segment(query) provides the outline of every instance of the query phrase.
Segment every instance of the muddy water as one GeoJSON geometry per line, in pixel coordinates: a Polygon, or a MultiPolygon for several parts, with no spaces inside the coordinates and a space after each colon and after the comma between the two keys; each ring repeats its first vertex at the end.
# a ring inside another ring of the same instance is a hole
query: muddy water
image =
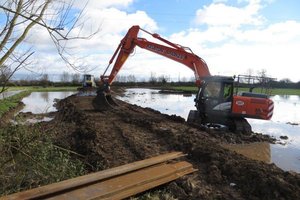
{"type": "Polygon", "coordinates": [[[241,144],[223,144],[222,146],[225,148],[229,149],[245,156],[249,158],[257,160],[267,162],[265,163],[270,163],[271,161],[271,155],[270,144],[266,142],[257,142],[259,143],[241,144]]]}
{"type": "MultiPolygon", "coordinates": [[[[258,132],[274,136],[278,139],[282,136],[288,136],[288,140],[280,140],[280,144],[270,144],[270,152],[260,155],[262,160],[268,160],[268,156],[271,163],[274,163],[281,168],[285,170],[292,170],[300,173],[300,125],[290,125],[300,123],[300,96],[281,96],[277,95],[272,97],[275,105],[275,109],[273,117],[271,121],[267,121],[250,119],[249,120],[254,132],[258,132]]],[[[133,88],[135,89],[127,89],[124,96],[118,98],[127,102],[144,107],[149,107],[158,110],[163,113],[170,114],[176,114],[186,119],[190,110],[195,109],[194,102],[195,95],[188,97],[182,95],[172,94],[160,94],[158,90],[133,88]]],[[[255,152],[260,152],[260,147],[267,149],[264,144],[255,144],[257,147],[239,146],[230,147],[232,148],[244,152],[250,149],[257,149],[254,153],[247,153],[255,157],[255,152]]]]}
{"type": "Polygon", "coordinates": [[[53,106],[55,98],[56,99],[63,99],[75,93],[76,92],[67,92],[63,91],[65,92],[33,92],[27,97],[26,97],[22,100],[25,105],[25,107],[19,112],[31,112],[35,114],[47,113],[48,112],[56,111],[56,108],[53,106]]]}

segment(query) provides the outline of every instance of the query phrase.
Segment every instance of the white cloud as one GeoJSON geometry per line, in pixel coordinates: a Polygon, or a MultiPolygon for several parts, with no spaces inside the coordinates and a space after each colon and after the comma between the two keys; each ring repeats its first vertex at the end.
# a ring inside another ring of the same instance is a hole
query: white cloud
{"type": "Polygon", "coordinates": [[[194,28],[171,35],[169,40],[174,41],[180,44],[191,47],[193,51],[207,62],[212,74],[217,75],[236,75],[245,73],[251,67],[255,72],[262,69],[266,69],[269,75],[279,79],[285,78],[289,78],[295,81],[299,81],[299,72],[300,60],[297,54],[300,44],[300,23],[296,21],[286,21],[267,24],[267,21],[260,21],[263,17],[260,15],[259,10],[261,8],[260,1],[250,1],[245,7],[234,7],[223,4],[212,4],[199,11],[202,14],[197,16],[197,21],[201,15],[202,23],[206,23],[207,28],[194,28]],[[253,25],[244,30],[242,25],[253,25]],[[230,20],[231,16],[234,19],[230,20]]]}
{"type": "MultiPolygon", "coordinates": [[[[133,0],[82,0],[78,1],[74,1],[74,6],[80,8],[87,4],[87,8],[99,9],[112,7],[125,8],[132,4],[135,1],[133,0]]],[[[69,0],[71,1],[73,0],[69,0]]]]}
{"type": "MultiPolygon", "coordinates": [[[[101,65],[106,66],[115,49],[116,49],[120,41],[124,36],[128,29],[133,25],[139,25],[148,30],[155,30],[158,28],[156,22],[143,11],[137,11],[130,13],[121,10],[111,6],[121,5],[126,6],[133,1],[106,1],[97,6],[93,6],[97,1],[90,1],[90,4],[86,8],[84,18],[80,19],[79,24],[84,22],[84,27],[75,27],[71,34],[75,36],[79,34],[82,36],[88,36],[100,27],[100,31],[95,34],[91,39],[85,40],[71,40],[67,42],[67,49],[70,54],[68,57],[71,62],[75,62],[77,65],[88,66],[87,71],[96,68],[101,65]],[[107,52],[111,53],[108,56],[107,52]],[[99,59],[95,59],[96,56],[99,59]]],[[[32,45],[36,51],[35,58],[40,61],[40,64],[44,62],[52,67],[47,69],[48,73],[51,73],[63,71],[62,67],[68,70],[63,61],[58,59],[57,52],[53,43],[47,32],[43,27],[36,26],[30,31],[30,35],[26,39],[27,44],[32,45]],[[50,57],[56,58],[51,60],[50,57]]],[[[102,73],[103,70],[98,70],[97,73],[102,73]]],[[[66,26],[64,32],[68,31],[66,26]]]]}
{"type": "Polygon", "coordinates": [[[223,3],[213,3],[208,6],[206,6],[202,9],[197,10],[196,15],[195,24],[206,24],[210,26],[229,26],[233,28],[241,27],[239,26],[244,25],[261,25],[264,21],[263,17],[258,14],[259,11],[262,7],[259,0],[250,0],[248,5],[244,7],[240,8],[239,7],[229,6],[223,3]]]}

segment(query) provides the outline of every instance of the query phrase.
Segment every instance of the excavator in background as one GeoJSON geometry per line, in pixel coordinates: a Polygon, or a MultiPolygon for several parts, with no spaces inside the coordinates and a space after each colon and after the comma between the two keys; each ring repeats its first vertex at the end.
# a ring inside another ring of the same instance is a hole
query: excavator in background
{"type": "Polygon", "coordinates": [[[273,113],[274,105],[273,101],[264,94],[253,93],[252,91],[239,93],[234,92],[236,84],[235,77],[219,76],[212,76],[206,63],[202,58],[193,53],[192,49],[171,42],[161,37],[155,33],[151,33],[137,26],[132,26],[120,43],[109,62],[108,66],[100,77],[101,81],[101,86],[98,92],[98,96],[106,98],[108,102],[112,102],[109,87],[129,56],[134,50],[136,46],[178,62],[186,66],[194,72],[196,85],[199,89],[195,99],[196,110],[191,110],[188,116],[187,122],[192,124],[205,125],[209,124],[224,125],[234,132],[239,132],[248,133],[252,131],[250,125],[245,118],[250,118],[267,120],[271,119],[273,113]],[[152,42],[138,36],[139,31],[143,31],[161,42],[162,44],[152,42]],[[106,75],[108,68],[114,62],[110,75],[106,75]]]}
{"type": "Polygon", "coordinates": [[[82,86],[83,88],[96,87],[96,85],[95,80],[93,75],[89,74],[85,74],[83,75],[82,86]]]}
{"type": "Polygon", "coordinates": [[[96,90],[97,92],[96,83],[93,75],[89,74],[83,74],[82,79],[82,86],[78,88],[77,89],[78,93],[76,94],[79,96],[96,96],[96,90]]]}

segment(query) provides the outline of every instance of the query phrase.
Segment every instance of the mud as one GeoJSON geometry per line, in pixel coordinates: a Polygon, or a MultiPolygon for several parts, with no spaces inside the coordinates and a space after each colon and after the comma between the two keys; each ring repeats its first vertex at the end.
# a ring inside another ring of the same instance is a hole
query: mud
{"type": "Polygon", "coordinates": [[[249,143],[255,141],[273,141],[273,139],[259,134],[253,134],[245,135],[212,131],[206,131],[188,125],[182,117],[166,115],[154,110],[133,105],[117,100],[118,106],[112,109],[101,109],[95,110],[93,106],[94,97],[83,97],[71,96],[57,103],[58,112],[52,122],[43,122],[43,128],[56,136],[58,145],[68,148],[84,156],[87,169],[92,172],[97,170],[106,169],[171,151],[182,151],[188,155],[186,159],[194,165],[198,172],[158,188],[165,190],[179,199],[300,199],[300,174],[286,172],[271,164],[250,159],[222,147],[223,143],[249,143]]]}
{"type": "Polygon", "coordinates": [[[0,128],[3,127],[13,119],[15,118],[15,113],[16,113],[22,109],[23,109],[25,105],[24,104],[24,103],[20,101],[16,107],[10,110],[3,115],[0,120],[0,128]]]}

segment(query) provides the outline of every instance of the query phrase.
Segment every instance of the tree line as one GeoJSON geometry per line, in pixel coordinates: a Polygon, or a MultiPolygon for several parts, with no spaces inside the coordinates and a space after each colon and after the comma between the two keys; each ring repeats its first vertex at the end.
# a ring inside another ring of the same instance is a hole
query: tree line
{"type": "MultiPolygon", "coordinates": [[[[138,78],[134,75],[118,75],[115,79],[113,85],[121,86],[155,86],[172,85],[191,86],[195,86],[195,77],[179,77],[176,79],[171,79],[169,75],[161,75],[157,76],[152,72],[148,78],[138,78]]],[[[63,72],[56,81],[50,80],[49,74],[43,74],[38,77],[40,78],[29,78],[17,80],[11,80],[5,85],[10,86],[41,86],[45,87],[54,86],[56,87],[61,86],[81,86],[82,84],[83,75],[78,73],[72,74],[67,72],[63,72]]],[[[253,85],[264,84],[271,88],[281,88],[300,89],[300,81],[294,82],[287,78],[282,79],[278,81],[277,80],[262,76],[259,76],[260,78],[258,82],[253,85]]],[[[6,72],[0,70],[0,85],[7,80],[8,75],[4,73],[6,72]]],[[[253,84],[253,83],[247,81],[250,80],[246,78],[244,82],[240,86],[253,84]]],[[[99,77],[95,77],[96,84],[100,83],[99,77]]],[[[252,75],[243,75],[246,77],[252,75]]]]}

